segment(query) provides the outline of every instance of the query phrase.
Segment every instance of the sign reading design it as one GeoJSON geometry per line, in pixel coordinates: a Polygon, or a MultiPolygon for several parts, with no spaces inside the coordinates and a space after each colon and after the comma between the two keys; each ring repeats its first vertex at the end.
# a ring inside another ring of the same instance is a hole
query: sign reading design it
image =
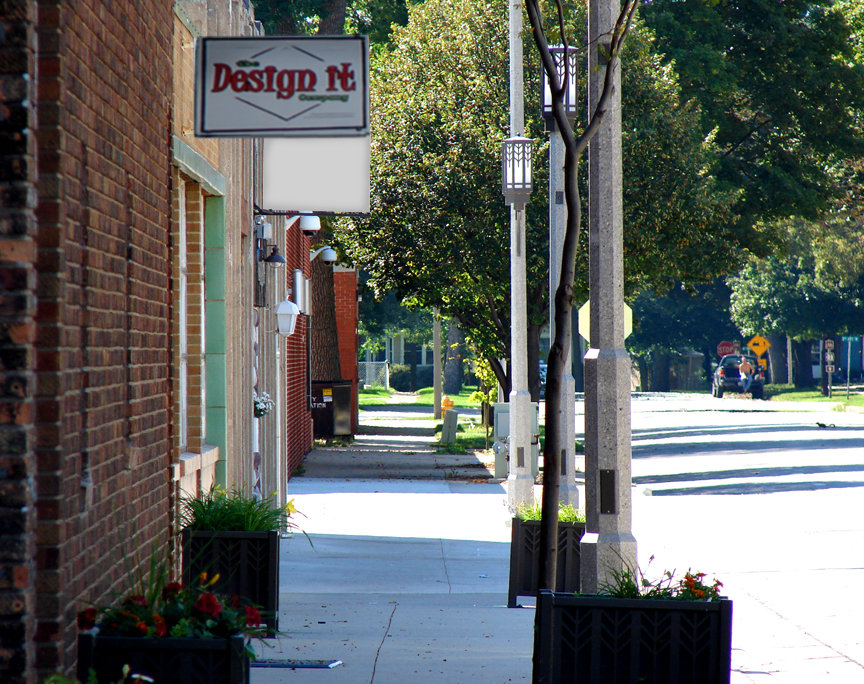
{"type": "Polygon", "coordinates": [[[294,36],[290,37],[214,38],[198,38],[196,43],[195,134],[200,137],[317,136],[364,136],[369,130],[368,69],[368,39],[364,36],[294,36]]]}

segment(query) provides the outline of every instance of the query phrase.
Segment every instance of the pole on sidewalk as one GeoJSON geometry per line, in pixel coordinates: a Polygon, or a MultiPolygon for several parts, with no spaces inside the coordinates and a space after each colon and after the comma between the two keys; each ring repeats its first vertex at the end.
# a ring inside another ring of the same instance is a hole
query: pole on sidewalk
{"type": "MultiPolygon", "coordinates": [[[[553,120],[550,124],[549,181],[549,328],[550,341],[555,338],[555,293],[559,285],[561,269],[561,252],[566,230],[567,213],[564,204],[564,163],[565,151],[562,136],[553,120]]],[[[568,350],[564,360],[564,369],[562,377],[561,426],[560,442],[563,446],[559,492],[560,502],[579,507],[579,494],[575,479],[575,381],[572,374],[572,350],[568,350]]]]}
{"type": "MultiPolygon", "coordinates": [[[[612,573],[635,568],[637,556],[636,541],[632,533],[631,494],[631,446],[630,359],[625,348],[625,323],[623,293],[623,226],[620,70],[620,65],[614,71],[614,89],[598,132],[589,145],[589,250],[590,344],[585,359],[586,532],[581,543],[581,585],[583,593],[594,593],[613,578],[612,573]]],[[[619,0],[589,0],[589,111],[593,112],[603,87],[610,35],[620,11],[619,0]]]]}
{"type": "Polygon", "coordinates": [[[433,311],[433,402],[434,406],[433,411],[433,418],[437,420],[442,418],[442,414],[441,403],[443,396],[442,386],[443,382],[442,375],[442,359],[441,336],[440,312],[436,307],[433,311]]]}
{"type": "MultiPolygon", "coordinates": [[[[513,511],[517,506],[534,502],[534,478],[531,467],[532,449],[532,412],[533,407],[528,389],[527,370],[527,303],[525,237],[525,205],[511,204],[510,258],[511,262],[511,385],[509,414],[510,428],[509,446],[508,505],[513,511]]],[[[522,0],[510,0],[509,12],[510,137],[524,136],[523,62],[522,39],[522,0]]]]}

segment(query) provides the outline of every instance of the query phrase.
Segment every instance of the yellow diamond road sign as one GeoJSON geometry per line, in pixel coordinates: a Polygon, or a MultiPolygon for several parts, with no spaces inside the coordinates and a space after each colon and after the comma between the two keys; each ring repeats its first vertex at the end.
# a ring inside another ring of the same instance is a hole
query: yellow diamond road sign
{"type": "MultiPolygon", "coordinates": [[[[590,300],[588,300],[578,309],[578,325],[580,334],[584,339],[590,343],[590,300]]],[[[625,302],[624,307],[624,330],[625,338],[629,336],[632,332],[632,310],[625,302]]]]}
{"type": "Polygon", "coordinates": [[[761,357],[768,349],[770,345],[769,341],[760,335],[756,335],[747,343],[747,347],[757,355],[761,357]]]}

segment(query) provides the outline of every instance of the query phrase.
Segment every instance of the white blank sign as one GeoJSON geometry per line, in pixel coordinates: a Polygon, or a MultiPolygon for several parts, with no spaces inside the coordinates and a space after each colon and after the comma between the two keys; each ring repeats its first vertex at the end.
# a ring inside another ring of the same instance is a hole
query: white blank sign
{"type": "Polygon", "coordinates": [[[370,209],[370,136],[360,137],[268,138],[263,138],[263,195],[260,208],[265,211],[356,214],[368,214],[370,209]]]}

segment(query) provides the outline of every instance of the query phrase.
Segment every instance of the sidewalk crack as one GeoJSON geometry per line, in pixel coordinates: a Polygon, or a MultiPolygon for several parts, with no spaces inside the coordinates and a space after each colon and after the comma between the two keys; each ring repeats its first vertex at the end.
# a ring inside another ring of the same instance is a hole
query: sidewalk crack
{"type": "Polygon", "coordinates": [[[383,635],[375,654],[370,682],[370,684],[374,684],[377,665],[378,660],[385,641],[389,633],[396,610],[399,602],[393,601],[393,607],[391,612],[383,635]]]}

